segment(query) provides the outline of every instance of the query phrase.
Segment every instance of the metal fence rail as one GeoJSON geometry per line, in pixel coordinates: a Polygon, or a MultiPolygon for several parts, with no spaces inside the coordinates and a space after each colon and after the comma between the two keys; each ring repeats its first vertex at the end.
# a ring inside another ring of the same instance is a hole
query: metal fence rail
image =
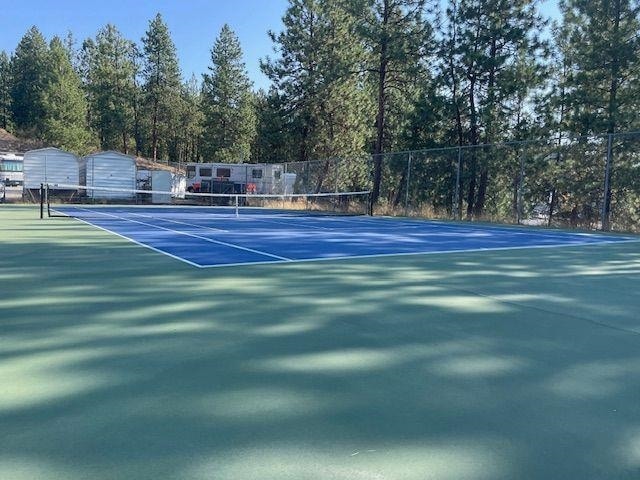
{"type": "MultiPolygon", "coordinates": [[[[479,220],[528,225],[640,232],[640,132],[579,136],[564,135],[546,139],[386,153],[381,155],[382,172],[379,197],[371,209],[377,214],[395,215],[462,220],[479,220]]],[[[299,190],[311,192],[329,191],[333,188],[345,190],[368,190],[372,188],[374,157],[363,159],[337,159],[287,164],[287,171],[296,173],[299,190]]]]}

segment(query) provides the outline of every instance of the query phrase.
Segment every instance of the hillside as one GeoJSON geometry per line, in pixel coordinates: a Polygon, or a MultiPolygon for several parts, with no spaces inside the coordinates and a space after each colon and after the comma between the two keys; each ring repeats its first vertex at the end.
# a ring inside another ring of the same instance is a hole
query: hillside
{"type": "MultiPolygon", "coordinates": [[[[30,150],[47,147],[48,145],[38,140],[19,138],[3,129],[0,127],[0,152],[24,153],[30,150]]],[[[136,163],[139,169],[158,170],[167,170],[175,172],[177,169],[164,163],[157,162],[143,157],[136,157],[136,163]]]]}
{"type": "Polygon", "coordinates": [[[45,147],[43,143],[39,141],[29,139],[19,138],[1,128],[0,129],[0,152],[8,152],[23,153],[29,150],[45,147]]]}

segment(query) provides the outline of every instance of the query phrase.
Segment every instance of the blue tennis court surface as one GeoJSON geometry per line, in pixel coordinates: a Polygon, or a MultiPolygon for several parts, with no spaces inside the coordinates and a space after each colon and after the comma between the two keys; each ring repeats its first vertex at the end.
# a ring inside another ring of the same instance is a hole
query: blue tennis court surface
{"type": "Polygon", "coordinates": [[[638,241],[637,237],[495,226],[361,216],[340,216],[304,214],[270,210],[266,212],[247,208],[237,217],[229,210],[218,207],[208,208],[115,206],[75,207],[56,208],[57,212],[67,215],[198,267],[208,267],[277,262],[308,261],[332,259],[523,248],[539,248],[638,241]]]}

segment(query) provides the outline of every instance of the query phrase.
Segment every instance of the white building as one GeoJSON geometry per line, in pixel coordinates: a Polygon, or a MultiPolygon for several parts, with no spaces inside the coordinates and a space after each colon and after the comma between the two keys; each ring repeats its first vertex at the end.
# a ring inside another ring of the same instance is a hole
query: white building
{"type": "Polygon", "coordinates": [[[162,193],[151,193],[151,203],[158,204],[168,204],[172,203],[174,198],[184,198],[184,194],[186,190],[186,180],[184,175],[165,170],[159,170],[137,169],[137,186],[138,190],[150,190],[156,192],[167,192],[166,194],[162,193]]]}
{"type": "Polygon", "coordinates": [[[136,181],[136,163],[134,157],[113,151],[106,151],[92,154],[84,157],[80,162],[80,181],[88,187],[96,187],[96,189],[87,188],[87,197],[97,199],[130,199],[135,197],[136,181]]]}
{"type": "Polygon", "coordinates": [[[42,183],[47,183],[51,185],[71,185],[75,186],[80,184],[79,168],[79,159],[74,154],[55,148],[43,148],[25,153],[23,160],[23,168],[24,186],[25,190],[34,190],[39,189],[42,183]]]}

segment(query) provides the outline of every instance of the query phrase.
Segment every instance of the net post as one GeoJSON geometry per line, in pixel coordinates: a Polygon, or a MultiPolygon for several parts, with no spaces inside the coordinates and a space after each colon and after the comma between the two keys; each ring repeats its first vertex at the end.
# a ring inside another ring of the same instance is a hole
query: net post
{"type": "Polygon", "coordinates": [[[40,185],[40,219],[43,219],[44,217],[44,191],[45,193],[44,185],[42,182],[40,185]]]}
{"type": "Polygon", "coordinates": [[[235,198],[235,215],[237,219],[239,216],[239,197],[236,193],[235,198]]]}
{"type": "Polygon", "coordinates": [[[45,198],[46,202],[47,216],[49,217],[53,216],[51,215],[51,211],[50,204],[51,204],[49,194],[49,183],[45,184],[45,198]]]}

